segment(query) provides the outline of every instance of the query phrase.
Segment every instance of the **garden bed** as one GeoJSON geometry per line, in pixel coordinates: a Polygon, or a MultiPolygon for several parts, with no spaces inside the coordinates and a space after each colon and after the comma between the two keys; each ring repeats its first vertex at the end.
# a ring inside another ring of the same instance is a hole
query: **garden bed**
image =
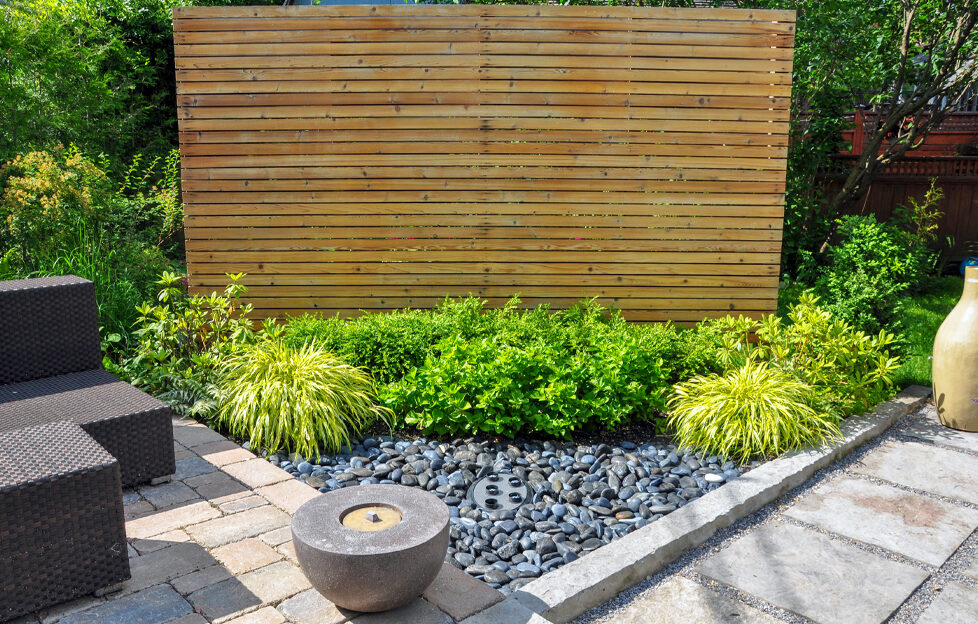
{"type": "Polygon", "coordinates": [[[651,523],[741,475],[745,468],[715,456],[681,452],[666,440],[580,443],[552,441],[492,441],[469,438],[444,442],[377,435],[354,443],[349,454],[326,455],[308,460],[298,455],[273,454],[267,459],[322,492],[363,484],[388,483],[424,488],[441,498],[449,507],[451,516],[450,543],[446,561],[505,592],[514,591],[528,582],[651,523]],[[466,495],[472,483],[491,474],[516,476],[528,485],[529,495],[517,509],[491,510],[480,508],[466,495]]]}

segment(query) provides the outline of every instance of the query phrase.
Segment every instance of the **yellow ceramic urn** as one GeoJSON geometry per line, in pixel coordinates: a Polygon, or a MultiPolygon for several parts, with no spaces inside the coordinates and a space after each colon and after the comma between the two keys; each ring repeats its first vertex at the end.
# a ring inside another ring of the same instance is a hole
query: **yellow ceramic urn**
{"type": "Polygon", "coordinates": [[[935,338],[933,357],[934,398],[940,420],[946,426],[963,431],[978,431],[978,266],[966,267],[964,290],[961,299],[942,324],[935,338]]]}

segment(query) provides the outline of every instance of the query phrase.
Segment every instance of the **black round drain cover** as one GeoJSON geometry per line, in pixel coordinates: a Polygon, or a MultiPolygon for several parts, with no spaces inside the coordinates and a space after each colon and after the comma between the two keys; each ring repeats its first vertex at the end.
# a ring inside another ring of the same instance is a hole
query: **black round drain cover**
{"type": "Polygon", "coordinates": [[[517,509],[525,502],[530,493],[530,489],[523,480],[511,473],[501,473],[488,475],[474,482],[468,492],[468,498],[472,500],[474,504],[483,509],[489,511],[517,509]]]}

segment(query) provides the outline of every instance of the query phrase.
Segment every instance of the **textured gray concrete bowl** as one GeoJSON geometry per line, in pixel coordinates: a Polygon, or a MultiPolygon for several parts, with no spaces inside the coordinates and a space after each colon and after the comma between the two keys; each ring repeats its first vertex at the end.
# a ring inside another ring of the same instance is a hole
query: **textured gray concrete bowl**
{"type": "Polygon", "coordinates": [[[299,564],[312,585],[334,604],[347,609],[369,612],[389,610],[407,603],[419,595],[433,582],[441,567],[449,542],[449,509],[439,498],[421,489],[395,485],[360,485],[323,494],[302,505],[292,518],[293,541],[299,564]],[[381,530],[359,530],[343,524],[347,516],[374,506],[392,511],[393,525],[381,530]]]}

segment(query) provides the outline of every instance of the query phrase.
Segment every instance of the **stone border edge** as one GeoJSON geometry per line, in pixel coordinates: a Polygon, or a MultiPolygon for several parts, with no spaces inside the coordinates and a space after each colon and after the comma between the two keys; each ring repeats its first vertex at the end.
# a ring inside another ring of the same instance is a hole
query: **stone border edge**
{"type": "Polygon", "coordinates": [[[768,462],[645,527],[551,572],[519,589],[504,601],[463,621],[468,624],[540,621],[525,617],[535,614],[557,624],[568,622],[589,609],[610,600],[619,593],[667,566],[685,552],[702,544],[721,529],[759,509],[808,480],[816,472],[843,457],[859,446],[883,433],[897,421],[922,405],[931,394],[930,387],[911,386],[865,415],[850,418],[842,423],[842,438],[820,448],[794,452],[768,462]]]}

